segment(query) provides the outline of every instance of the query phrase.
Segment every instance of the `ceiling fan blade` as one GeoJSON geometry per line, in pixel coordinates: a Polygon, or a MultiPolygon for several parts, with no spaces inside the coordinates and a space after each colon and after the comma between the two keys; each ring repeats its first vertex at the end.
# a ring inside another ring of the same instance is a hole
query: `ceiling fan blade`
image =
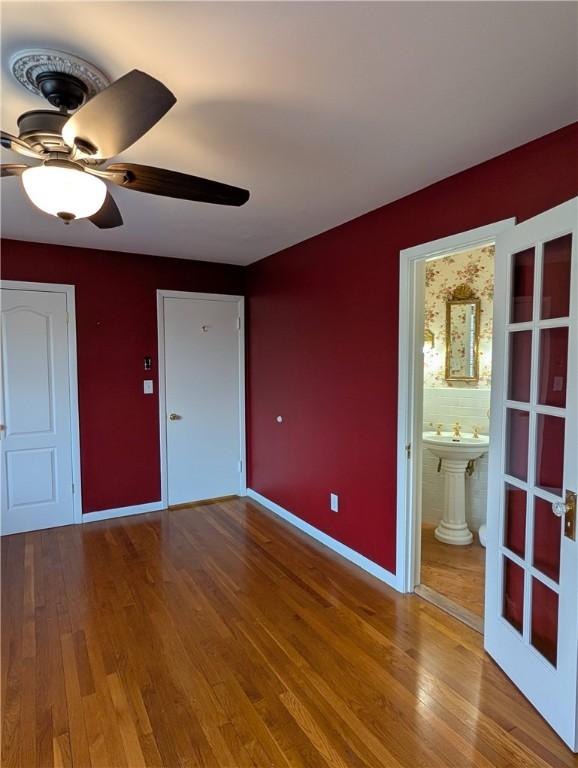
{"type": "Polygon", "coordinates": [[[23,140],[4,131],[0,131],[0,141],[3,148],[34,158],[38,159],[42,158],[42,155],[32,148],[23,140]]]}
{"type": "Polygon", "coordinates": [[[125,163],[116,163],[107,167],[103,174],[112,181],[122,187],[146,193],[180,199],[224,205],[241,206],[249,199],[250,194],[247,190],[222,183],[186,174],[159,168],[137,164],[125,163]]]}
{"type": "Polygon", "coordinates": [[[147,74],[135,69],[120,78],[95,96],[70,117],[63,127],[62,135],[66,143],[94,159],[109,158],[118,154],[130,146],[149,130],[176,102],[175,96],[159,81],[147,74]]]}
{"type": "Polygon", "coordinates": [[[99,228],[102,229],[108,229],[117,227],[123,225],[123,220],[115,201],[110,192],[107,192],[104,203],[97,213],[96,213],[88,219],[99,228]]]}
{"type": "Polygon", "coordinates": [[[31,166],[26,165],[6,164],[0,165],[1,173],[1,177],[16,176],[20,176],[25,170],[31,166]]]}

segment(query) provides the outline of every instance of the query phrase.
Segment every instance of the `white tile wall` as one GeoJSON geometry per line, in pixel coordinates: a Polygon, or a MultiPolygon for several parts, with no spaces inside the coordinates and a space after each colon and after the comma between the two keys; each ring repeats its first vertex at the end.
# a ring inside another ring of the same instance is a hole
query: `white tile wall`
{"type": "Polygon", "coordinates": [[[481,434],[487,434],[489,430],[488,412],[490,407],[490,388],[473,388],[469,389],[461,388],[440,387],[436,388],[425,387],[423,406],[424,431],[430,431],[439,423],[443,424],[443,431],[450,431],[457,420],[462,426],[462,432],[472,432],[474,426],[479,426],[481,434]]]}
{"type": "MultiPolygon", "coordinates": [[[[487,434],[489,430],[489,420],[487,415],[490,405],[490,389],[475,388],[470,389],[456,388],[431,388],[425,387],[424,392],[423,414],[424,418],[424,431],[432,431],[439,423],[443,424],[443,431],[450,431],[456,421],[460,422],[463,433],[471,433],[474,426],[478,426],[482,434],[487,434]]],[[[423,456],[422,500],[422,517],[424,522],[437,523],[442,516],[443,500],[443,475],[437,472],[438,460],[424,445],[423,456]]],[[[475,470],[471,477],[466,477],[466,515],[470,529],[475,533],[485,520],[486,516],[488,465],[487,455],[476,461],[475,470]]]]}

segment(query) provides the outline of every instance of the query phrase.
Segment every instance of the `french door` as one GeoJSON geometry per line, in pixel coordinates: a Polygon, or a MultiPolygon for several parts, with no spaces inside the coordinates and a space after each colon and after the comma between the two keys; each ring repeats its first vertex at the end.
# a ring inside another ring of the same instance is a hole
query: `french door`
{"type": "Polygon", "coordinates": [[[572,200],[504,232],[496,240],[496,291],[494,307],[493,378],[491,409],[491,446],[489,474],[485,638],[485,648],[573,751],[578,750],[577,703],[578,677],[578,565],[576,531],[576,492],[578,488],[578,268],[577,247],[578,199],[572,200]]]}

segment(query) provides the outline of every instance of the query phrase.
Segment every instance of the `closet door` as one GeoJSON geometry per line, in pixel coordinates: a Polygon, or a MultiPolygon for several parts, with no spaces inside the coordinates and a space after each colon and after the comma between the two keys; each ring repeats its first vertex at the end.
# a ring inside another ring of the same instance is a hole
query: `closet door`
{"type": "Polygon", "coordinates": [[[69,379],[69,352],[67,298],[66,293],[2,288],[2,427],[0,440],[2,465],[2,535],[74,523],[69,379]]]}
{"type": "Polygon", "coordinates": [[[242,470],[242,439],[240,398],[241,322],[239,301],[231,300],[164,297],[164,333],[168,505],[185,504],[189,502],[240,494],[242,470]]]}

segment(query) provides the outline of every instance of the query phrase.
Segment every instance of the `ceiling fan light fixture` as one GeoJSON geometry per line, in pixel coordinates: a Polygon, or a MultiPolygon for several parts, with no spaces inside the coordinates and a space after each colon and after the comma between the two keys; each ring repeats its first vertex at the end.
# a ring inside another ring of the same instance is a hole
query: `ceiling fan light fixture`
{"type": "Polygon", "coordinates": [[[12,69],[19,82],[35,93],[39,93],[60,110],[31,110],[18,117],[19,136],[1,131],[1,147],[38,160],[46,160],[42,166],[32,167],[13,164],[0,164],[1,177],[21,177],[27,196],[37,208],[68,223],[78,218],[88,218],[98,229],[113,229],[123,224],[123,218],[113,197],[107,190],[106,182],[137,192],[183,200],[229,206],[242,206],[249,200],[249,190],[179,172],[135,163],[115,163],[98,171],[94,166],[123,152],[149,131],[176,104],[176,97],[162,82],[142,71],[133,69],[110,84],[89,64],[62,52],[27,51],[12,60],[12,69]]]}
{"type": "Polygon", "coordinates": [[[95,214],[103,205],[107,192],[106,184],[100,179],[87,173],[71,164],[53,164],[49,162],[41,166],[29,168],[23,172],[22,177],[23,186],[32,203],[44,212],[62,219],[68,222],[72,219],[87,218],[95,214]]]}

